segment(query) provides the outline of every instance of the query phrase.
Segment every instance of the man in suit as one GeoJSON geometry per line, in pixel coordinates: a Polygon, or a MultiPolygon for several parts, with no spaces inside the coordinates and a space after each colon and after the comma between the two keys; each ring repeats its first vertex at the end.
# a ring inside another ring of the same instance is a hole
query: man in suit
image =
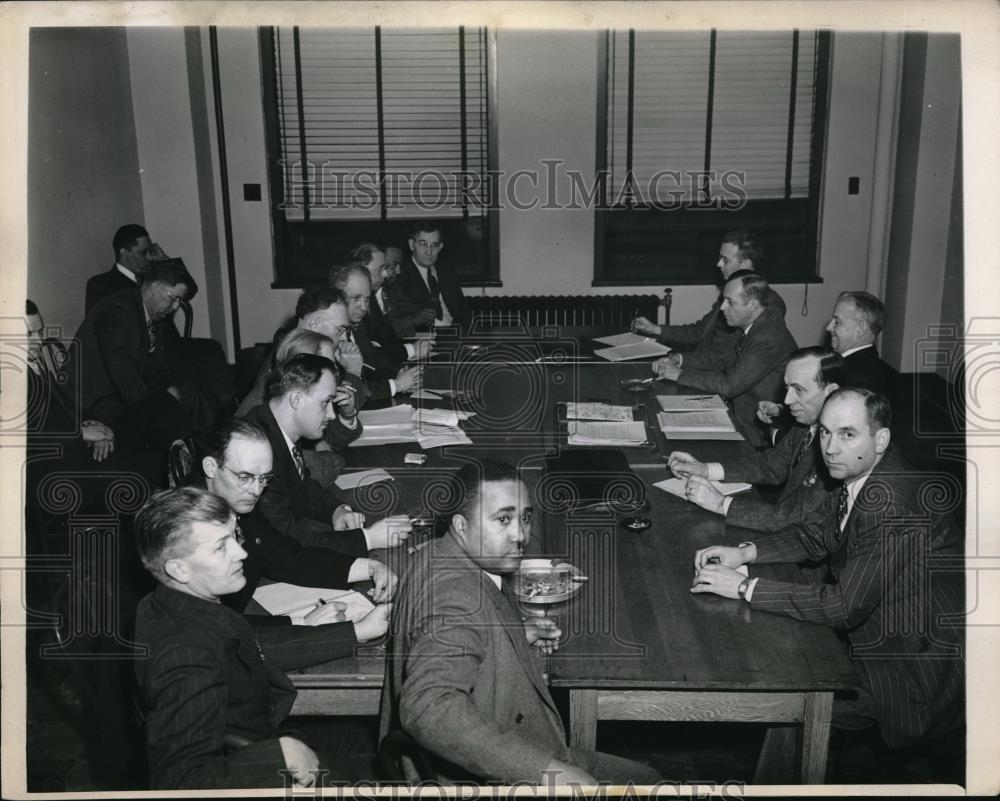
{"type": "Polygon", "coordinates": [[[165,453],[175,439],[185,436],[193,427],[193,417],[201,400],[197,388],[180,382],[173,376],[166,357],[167,340],[177,335],[168,321],[182,300],[194,295],[198,287],[179,260],[157,261],[147,268],[141,286],[115,293],[98,302],[87,315],[76,333],[81,355],[81,395],[83,406],[97,419],[112,427],[119,439],[137,448],[146,443],[165,453]]]}
{"type": "Polygon", "coordinates": [[[683,354],[673,353],[653,363],[653,371],[659,378],[676,382],[695,389],[719,394],[731,404],[736,427],[753,447],[765,445],[765,431],[755,423],[759,400],[774,401],[780,394],[785,364],[790,353],[796,349],[796,343],[786,327],[780,311],[767,305],[769,284],[762,276],[754,273],[729,279],[723,290],[722,312],[727,324],[738,333],[721,353],[710,349],[683,354]]]}
{"type": "Polygon", "coordinates": [[[668,466],[675,476],[687,479],[686,494],[688,501],[723,516],[732,525],[763,531],[773,531],[800,520],[822,503],[832,488],[832,482],[817,457],[815,445],[817,424],[825,399],[845,382],[846,372],[843,357],[827,348],[813,346],[797,350],[791,355],[785,368],[786,404],[795,423],[792,429],[775,447],[759,451],[751,450],[740,456],[720,462],[702,463],[686,452],[674,451],[668,457],[668,466]],[[777,504],[735,496],[724,497],[713,485],[712,481],[733,481],[767,485],[783,485],[777,504]]]}
{"type": "Polygon", "coordinates": [[[146,713],[145,730],[152,789],[189,789],[312,786],[326,769],[336,778],[356,778],[339,759],[322,763],[315,752],[283,724],[297,695],[284,671],[345,656],[344,638],[317,635],[315,627],[289,625],[273,629],[266,648],[247,619],[219,601],[226,595],[239,591],[246,584],[242,564],[248,555],[236,538],[236,519],[224,500],[202,489],[186,487],[156,493],[136,516],[136,540],[143,564],[159,583],[156,589],[139,603],[134,640],[148,648],[148,657],[134,663],[146,713]]]}
{"type": "Polygon", "coordinates": [[[402,265],[399,278],[393,283],[390,298],[397,311],[392,323],[399,336],[411,336],[416,331],[438,326],[455,325],[466,327],[471,323],[472,315],[457,278],[449,267],[437,263],[444,244],[440,228],[433,221],[415,224],[410,230],[408,241],[410,256],[402,265]]]}
{"type": "MultiPolygon", "coordinates": [[[[264,430],[247,420],[236,418],[218,424],[206,434],[204,453],[201,463],[203,478],[194,483],[223,499],[236,516],[237,537],[247,554],[242,566],[246,582],[241,590],[223,597],[222,602],[239,612],[243,612],[262,578],[309,587],[345,588],[354,583],[372,580],[371,600],[379,604],[391,600],[397,578],[383,562],[369,558],[353,558],[328,548],[303,546],[296,540],[279,532],[256,507],[272,476],[273,458],[270,443],[264,430]]],[[[384,635],[387,618],[376,615],[370,622],[367,617],[352,626],[340,624],[350,630],[345,636],[351,644],[384,635]]],[[[338,603],[318,607],[304,617],[307,624],[316,625],[337,618],[338,603]]],[[[254,623],[290,625],[288,617],[254,616],[254,623]]],[[[383,613],[386,607],[375,607],[383,613]]]]}
{"type": "Polygon", "coordinates": [[[827,625],[845,633],[862,685],[855,698],[834,699],[833,726],[857,731],[878,724],[882,738],[892,747],[913,745],[926,738],[958,733],[963,724],[964,690],[961,619],[965,607],[961,573],[962,539],[952,520],[930,501],[924,480],[890,446],[890,409],[885,397],[864,389],[844,388],[832,393],[823,407],[819,424],[819,446],[830,476],[844,483],[821,507],[796,524],[737,547],[713,546],[696,552],[693,591],[744,599],[752,608],[827,625]],[[834,579],[832,584],[793,583],[736,572],[737,566],[773,562],[798,562],[819,559],[826,562],[834,579]]]}
{"type": "Polygon", "coordinates": [[[651,784],[660,778],[647,766],[614,756],[568,748],[562,722],[542,675],[540,651],[552,651],[561,633],[550,618],[528,616],[528,624],[510,596],[510,578],[518,568],[531,533],[532,511],[528,491],[512,466],[494,459],[465,465],[457,475],[458,506],[445,536],[418,552],[400,584],[387,652],[381,711],[380,736],[401,729],[429,752],[438,775],[450,779],[516,783],[595,785],[599,779],[618,783],[651,784]]]}
{"type": "MultiPolygon", "coordinates": [[[[721,291],[715,302],[706,314],[695,323],[660,326],[643,317],[637,318],[633,323],[633,331],[655,337],[658,341],[677,349],[722,352],[736,332],[729,327],[720,311],[724,299],[721,291]]],[[[756,235],[746,230],[734,230],[725,234],[719,252],[719,259],[716,265],[720,272],[724,283],[735,277],[759,272],[763,259],[763,249],[756,235]]],[[[783,319],[786,311],[785,303],[779,294],[769,287],[766,305],[779,310],[783,319]]]]}
{"type": "Polygon", "coordinates": [[[149,235],[145,228],[136,224],[126,224],[118,229],[113,238],[113,249],[115,256],[115,262],[111,269],[93,276],[87,282],[85,296],[85,310],[88,314],[93,306],[101,299],[122,290],[135,287],[151,262],[168,258],[158,244],[151,243],[149,235]]]}
{"type": "Polygon", "coordinates": [[[826,328],[831,340],[831,347],[845,357],[849,373],[849,383],[853,386],[862,386],[882,394],[889,393],[891,380],[886,366],[879,357],[875,341],[885,325],[886,313],[884,306],[877,298],[867,292],[857,291],[841,292],[835,305],[831,319],[826,328]]]}
{"type": "Polygon", "coordinates": [[[406,515],[386,517],[366,528],[364,515],[354,512],[334,490],[326,490],[310,476],[302,458],[299,440],[320,440],[326,427],[336,416],[337,386],[337,366],[328,359],[311,354],[297,354],[274,368],[264,403],[254,408],[246,417],[266,432],[273,453],[274,469],[267,491],[261,496],[260,507],[265,517],[283,534],[294,537],[303,545],[322,545],[353,555],[364,556],[369,550],[396,546],[408,537],[411,527],[406,515]]]}

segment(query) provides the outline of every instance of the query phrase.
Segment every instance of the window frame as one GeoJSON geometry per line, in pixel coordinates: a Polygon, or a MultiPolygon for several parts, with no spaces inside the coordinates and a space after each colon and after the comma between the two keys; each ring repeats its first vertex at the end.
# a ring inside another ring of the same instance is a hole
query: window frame
{"type": "Polygon", "coordinates": [[[765,251],[764,273],[772,283],[823,283],[818,272],[819,227],[828,114],[832,47],[832,31],[817,30],[817,67],[815,83],[815,100],[809,174],[809,191],[807,199],[751,199],[741,211],[695,208],[688,204],[674,210],[647,208],[624,209],[611,207],[608,202],[608,68],[610,29],[598,38],[596,170],[598,197],[594,215],[594,272],[591,285],[597,287],[646,286],[666,282],[676,285],[707,285],[710,272],[704,258],[717,251],[723,233],[745,227],[761,236],[765,251]],[[653,238],[664,232],[662,239],[684,245],[679,249],[694,254],[686,269],[680,272],[658,270],[655,275],[631,276],[610,264],[607,252],[619,244],[618,235],[653,238]],[[801,247],[795,262],[801,266],[796,270],[769,270],[771,254],[778,250],[768,241],[789,233],[801,237],[801,247]],[[765,220],[773,220],[777,214],[779,223],[769,226],[765,220]]]}
{"type": "MultiPolygon", "coordinates": [[[[288,221],[280,207],[284,200],[284,177],[281,166],[280,130],[277,109],[278,96],[274,50],[275,27],[268,26],[258,28],[265,135],[266,170],[269,194],[269,210],[274,258],[274,273],[271,289],[297,289],[318,283],[316,277],[296,270],[288,258],[288,245],[294,228],[298,226],[344,226],[359,231],[353,242],[374,241],[386,246],[383,233],[390,228],[403,229],[417,220],[385,220],[383,207],[381,219],[332,221],[328,220],[288,221]]],[[[499,249],[499,216],[496,204],[492,202],[492,178],[498,174],[497,63],[497,34],[495,28],[486,28],[486,65],[487,163],[483,181],[486,208],[482,220],[481,260],[477,272],[471,276],[467,270],[454,270],[462,287],[501,287],[499,249]]],[[[446,244],[451,238],[447,232],[449,227],[465,224],[473,216],[438,218],[428,215],[425,219],[441,224],[446,244]]],[[[401,239],[392,243],[401,245],[401,239]]]]}

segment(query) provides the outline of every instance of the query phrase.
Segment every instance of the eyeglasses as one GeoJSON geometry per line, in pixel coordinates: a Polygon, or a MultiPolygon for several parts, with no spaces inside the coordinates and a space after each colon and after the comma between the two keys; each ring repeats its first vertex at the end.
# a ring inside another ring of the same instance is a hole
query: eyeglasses
{"type": "Polygon", "coordinates": [[[171,300],[172,305],[179,306],[184,300],[184,296],[175,294],[165,287],[163,287],[162,290],[165,295],[171,300]]]}
{"type": "Polygon", "coordinates": [[[219,465],[234,476],[237,486],[241,489],[246,489],[255,481],[259,482],[262,489],[266,488],[273,479],[273,474],[264,474],[258,475],[242,472],[236,472],[224,464],[219,465]]]}
{"type": "Polygon", "coordinates": [[[443,242],[429,242],[425,240],[419,239],[414,242],[419,246],[426,249],[438,249],[443,246],[443,242]]]}

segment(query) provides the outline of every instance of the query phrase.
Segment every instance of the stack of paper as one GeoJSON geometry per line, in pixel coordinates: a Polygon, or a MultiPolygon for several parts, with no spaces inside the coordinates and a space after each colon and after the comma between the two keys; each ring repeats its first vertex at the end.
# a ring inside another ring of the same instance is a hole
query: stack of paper
{"type": "Polygon", "coordinates": [[[359,412],[359,418],[366,428],[382,425],[389,425],[409,422],[415,409],[409,404],[401,404],[375,410],[363,410],[359,412]]]}
{"type": "Polygon", "coordinates": [[[586,403],[566,402],[566,413],[567,419],[578,420],[582,419],[624,422],[629,422],[633,420],[633,411],[631,407],[599,403],[586,403]]]}
{"type": "Polygon", "coordinates": [[[704,411],[669,412],[663,411],[658,413],[657,418],[660,428],[669,439],[741,440],[744,438],[735,429],[726,411],[713,409],[704,411]]]}
{"type": "Polygon", "coordinates": [[[359,418],[364,428],[361,436],[349,443],[349,447],[362,447],[411,442],[416,441],[411,420],[414,409],[409,403],[376,410],[363,410],[359,412],[359,418]]]}
{"type": "Polygon", "coordinates": [[[680,412],[713,410],[726,411],[727,407],[724,400],[718,395],[658,395],[657,399],[662,410],[669,412],[680,412]]]}
{"type": "Polygon", "coordinates": [[[613,422],[569,421],[567,429],[568,437],[567,441],[569,445],[586,445],[627,447],[645,444],[647,440],[645,426],[642,421],[621,422],[613,422]]]}
{"type": "MultiPolygon", "coordinates": [[[[655,487],[662,489],[678,497],[685,498],[685,493],[686,479],[676,478],[672,478],[654,484],[655,487]]],[[[711,484],[723,495],[728,496],[749,490],[751,485],[744,482],[726,482],[712,481],[711,484]]]]}
{"type": "Polygon", "coordinates": [[[336,602],[347,605],[343,615],[344,620],[358,621],[374,608],[374,604],[363,595],[353,590],[337,590],[326,588],[305,587],[281,582],[258,586],[252,598],[271,614],[276,616],[285,615],[290,617],[293,624],[305,625],[304,617],[319,606],[321,599],[325,604],[336,602]]]}
{"type": "Polygon", "coordinates": [[[650,341],[651,338],[629,332],[621,334],[596,338],[594,341],[615,347],[625,345],[635,344],[650,341]]]}
{"type": "Polygon", "coordinates": [[[383,481],[390,481],[394,480],[393,476],[381,468],[373,468],[375,469],[363,470],[341,474],[335,481],[337,487],[343,490],[347,490],[383,481]]]}
{"type": "Polygon", "coordinates": [[[644,339],[639,342],[594,350],[595,355],[611,361],[621,361],[642,358],[660,357],[670,353],[670,348],[651,339],[644,339]]]}

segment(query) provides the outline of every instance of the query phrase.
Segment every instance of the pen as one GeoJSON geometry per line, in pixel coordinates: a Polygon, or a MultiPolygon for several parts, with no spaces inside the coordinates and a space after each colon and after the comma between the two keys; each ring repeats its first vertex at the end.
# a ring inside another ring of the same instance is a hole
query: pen
{"type": "Polygon", "coordinates": [[[705,400],[709,400],[714,398],[716,396],[692,396],[692,397],[688,399],[692,401],[705,400]]]}

